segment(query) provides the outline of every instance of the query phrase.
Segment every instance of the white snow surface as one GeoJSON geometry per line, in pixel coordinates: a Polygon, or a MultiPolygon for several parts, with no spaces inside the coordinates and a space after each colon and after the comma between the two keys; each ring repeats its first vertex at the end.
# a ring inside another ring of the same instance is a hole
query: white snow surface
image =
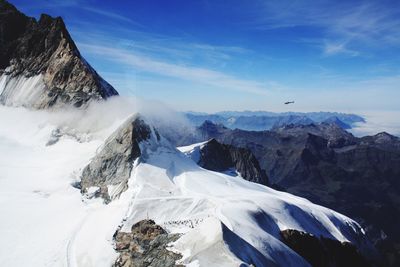
{"type": "Polygon", "coordinates": [[[43,81],[43,77],[41,74],[34,76],[30,77],[26,77],[22,75],[13,76],[6,74],[2,74],[0,77],[0,95],[5,105],[14,106],[21,106],[30,104],[35,103],[39,100],[45,89],[45,85],[43,81]]]}
{"type": "Polygon", "coordinates": [[[193,160],[194,162],[198,163],[200,159],[200,151],[204,146],[204,145],[208,143],[210,141],[206,141],[204,142],[196,143],[191,145],[179,147],[177,149],[193,160]]]}
{"type": "MultiPolygon", "coordinates": [[[[119,226],[128,231],[133,224],[143,219],[151,218],[170,232],[183,234],[170,248],[183,254],[181,263],[191,266],[238,266],[242,263],[253,263],[257,266],[310,266],[304,260],[279,240],[279,230],[295,229],[316,235],[359,244],[363,238],[362,229],[353,220],[326,208],[313,204],[307,200],[238,178],[200,168],[195,162],[173,147],[165,140],[158,141],[154,134],[151,140],[141,143],[142,158],[135,163],[127,189],[119,198],[106,205],[99,199],[91,199],[81,196],[80,191],[70,185],[78,180],[81,171],[109,135],[122,122],[122,118],[107,125],[97,125],[92,132],[84,131],[82,127],[75,129],[74,135],[86,134],[88,138],[80,139],[67,135],[51,146],[45,146],[53,130],[61,125],[53,118],[57,115],[20,108],[0,107],[0,159],[0,266],[111,266],[118,254],[113,250],[112,236],[119,226]]],[[[91,194],[97,189],[92,187],[91,194]]]]}

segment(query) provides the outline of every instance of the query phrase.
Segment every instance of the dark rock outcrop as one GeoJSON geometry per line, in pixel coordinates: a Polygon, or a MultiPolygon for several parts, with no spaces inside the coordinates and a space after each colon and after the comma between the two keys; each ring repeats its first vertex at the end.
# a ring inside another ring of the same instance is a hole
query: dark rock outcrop
{"type": "Polygon", "coordinates": [[[360,253],[355,246],[348,242],[344,242],[322,237],[319,238],[310,234],[290,229],[288,230],[281,231],[281,237],[283,242],[306,260],[314,267],[371,267],[374,265],[360,253]]]}
{"type": "Polygon", "coordinates": [[[268,178],[265,172],[261,169],[257,160],[249,150],[244,148],[239,148],[229,145],[219,143],[216,139],[212,139],[205,144],[204,144],[200,150],[200,157],[198,163],[200,166],[206,169],[219,172],[223,172],[233,168],[240,173],[243,178],[249,181],[259,183],[264,185],[268,185],[268,178]]]}
{"type": "Polygon", "coordinates": [[[81,187],[82,193],[87,193],[89,188],[94,187],[98,187],[97,195],[103,197],[107,202],[111,199],[108,193],[108,186],[112,185],[117,186],[118,184],[119,189],[115,195],[117,196],[126,189],[133,165],[134,161],[141,156],[141,152],[139,144],[143,141],[148,140],[151,134],[151,128],[143,120],[140,116],[136,115],[129,119],[112,134],[105,142],[99,153],[91,160],[90,164],[85,167],[82,173],[81,180],[81,187]]]}
{"type": "Polygon", "coordinates": [[[157,267],[163,267],[184,266],[182,265],[177,265],[176,261],[182,258],[182,256],[167,249],[169,243],[176,241],[180,236],[177,234],[169,234],[152,220],[143,220],[133,225],[131,231],[127,233],[118,231],[114,234],[115,248],[120,254],[114,265],[116,267],[144,267],[148,266],[157,267]]]}
{"type": "Polygon", "coordinates": [[[20,12],[12,5],[6,1],[0,0],[0,77],[5,80],[0,97],[0,103],[8,105],[22,105],[39,109],[66,105],[82,106],[93,100],[100,100],[118,94],[114,88],[99,76],[95,70],[84,60],[67,30],[61,17],[54,18],[43,13],[39,20],[26,16],[20,12]],[[41,76],[34,82],[28,78],[41,76]],[[26,84],[34,88],[19,88],[26,84]],[[18,99],[21,95],[24,94],[23,99],[18,99]],[[26,90],[33,90],[31,93],[26,90]]]}
{"type": "Polygon", "coordinates": [[[206,120],[200,127],[199,125],[199,130],[197,136],[203,139],[209,139],[208,137],[218,136],[222,134],[230,132],[231,130],[221,124],[214,124],[213,122],[206,120]]]}

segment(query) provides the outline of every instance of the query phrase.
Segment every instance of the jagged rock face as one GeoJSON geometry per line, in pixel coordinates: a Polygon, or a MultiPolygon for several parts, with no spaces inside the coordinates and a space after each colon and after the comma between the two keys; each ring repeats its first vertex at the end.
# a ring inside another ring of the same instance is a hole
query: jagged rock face
{"type": "Polygon", "coordinates": [[[134,161],[141,156],[141,152],[139,144],[143,141],[149,139],[151,134],[151,129],[140,117],[134,116],[126,121],[121,127],[108,138],[100,151],[84,169],[81,178],[81,187],[82,193],[87,193],[90,187],[96,187],[99,189],[97,194],[109,202],[111,196],[108,194],[108,186],[118,186],[117,192],[115,192],[115,196],[117,196],[126,189],[128,180],[129,180],[134,161]]]}
{"type": "Polygon", "coordinates": [[[82,57],[67,30],[61,17],[53,18],[48,15],[42,14],[39,21],[24,15],[8,2],[0,0],[0,80],[0,103],[7,105],[21,105],[40,109],[68,105],[73,105],[79,107],[93,100],[100,100],[118,94],[114,88],[99,76],[96,72],[82,57]]]}
{"type": "Polygon", "coordinates": [[[343,129],[351,129],[352,127],[348,124],[340,120],[338,117],[334,116],[329,118],[323,121],[328,124],[334,124],[338,126],[343,129]]]}
{"type": "Polygon", "coordinates": [[[182,258],[182,256],[171,251],[167,250],[168,244],[175,241],[179,238],[179,234],[169,234],[152,220],[143,220],[133,225],[130,233],[128,233],[117,231],[114,236],[115,246],[116,251],[120,253],[114,265],[116,267],[143,267],[147,266],[158,267],[164,267],[183,266],[176,264],[176,261],[182,258]]]}
{"type": "Polygon", "coordinates": [[[289,124],[296,125],[308,125],[314,123],[313,120],[312,120],[306,116],[288,115],[290,116],[285,117],[281,117],[278,119],[277,120],[272,127],[272,129],[284,126],[289,124]]]}
{"type": "Polygon", "coordinates": [[[323,237],[319,238],[304,232],[288,229],[281,232],[282,241],[293,250],[309,262],[314,267],[363,267],[374,266],[364,256],[360,254],[356,247],[347,242],[340,242],[336,240],[325,238],[323,237]]]}
{"type": "Polygon", "coordinates": [[[220,143],[214,139],[212,139],[203,146],[200,150],[200,156],[198,164],[203,168],[215,171],[222,172],[232,168],[239,172],[244,179],[266,185],[268,184],[268,179],[265,171],[261,170],[258,162],[252,153],[247,149],[239,148],[229,145],[225,145],[220,143]]]}
{"type": "Polygon", "coordinates": [[[387,150],[385,151],[398,152],[400,149],[400,138],[389,134],[385,132],[381,132],[373,136],[366,136],[361,138],[360,143],[362,145],[373,147],[380,149],[387,150]]]}
{"type": "Polygon", "coordinates": [[[390,266],[398,266],[400,257],[400,231],[398,226],[400,222],[400,216],[392,216],[400,213],[400,143],[399,138],[383,133],[367,137],[357,138],[335,125],[323,123],[317,125],[299,126],[289,125],[269,131],[256,132],[252,131],[234,130],[209,125],[199,128],[199,135],[208,138],[216,138],[219,142],[249,149],[258,160],[262,169],[266,170],[269,180],[273,187],[307,198],[316,203],[336,210],[358,221],[367,231],[368,236],[387,257],[388,261],[383,265],[390,266]],[[206,129],[213,129],[209,133],[206,129]]]}
{"type": "Polygon", "coordinates": [[[216,136],[226,132],[230,132],[230,130],[222,125],[223,124],[215,124],[210,121],[205,121],[199,128],[199,133],[202,138],[207,138],[210,136],[216,136]]]}
{"type": "Polygon", "coordinates": [[[325,138],[328,142],[328,147],[333,148],[337,148],[345,146],[352,145],[356,144],[356,138],[350,133],[345,130],[336,123],[328,123],[324,122],[319,124],[297,125],[292,124],[281,126],[283,127],[274,128],[272,132],[276,132],[283,136],[294,136],[298,137],[303,136],[307,134],[311,134],[325,138]]]}

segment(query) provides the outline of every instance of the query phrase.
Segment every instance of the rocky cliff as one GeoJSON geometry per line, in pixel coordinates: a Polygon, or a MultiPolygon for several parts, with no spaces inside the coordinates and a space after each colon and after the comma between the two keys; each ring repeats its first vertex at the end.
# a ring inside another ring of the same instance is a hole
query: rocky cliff
{"type": "Polygon", "coordinates": [[[152,220],[143,220],[133,225],[130,232],[117,231],[114,236],[115,246],[116,251],[120,253],[113,267],[145,267],[149,266],[156,267],[172,267],[176,266],[183,267],[183,265],[176,264],[176,261],[182,258],[182,256],[169,250],[168,249],[169,244],[177,240],[181,236],[177,234],[169,234],[152,220]]]}
{"type": "Polygon", "coordinates": [[[216,139],[212,139],[199,147],[198,154],[197,163],[202,167],[209,170],[228,173],[229,172],[237,172],[245,179],[249,181],[259,183],[264,185],[268,185],[268,178],[264,170],[262,170],[256,158],[248,149],[235,147],[231,145],[221,144],[216,139]]]}
{"type": "Polygon", "coordinates": [[[370,259],[366,259],[358,250],[355,246],[348,242],[343,242],[323,237],[319,237],[306,233],[295,230],[289,229],[281,232],[282,241],[288,246],[305,259],[314,267],[372,267],[373,265],[370,261],[370,259]]]}
{"type": "Polygon", "coordinates": [[[95,70],[85,61],[67,30],[61,17],[54,18],[45,14],[41,15],[39,20],[26,16],[20,12],[12,5],[6,1],[0,0],[0,103],[7,105],[22,106],[41,109],[66,105],[73,105],[77,107],[85,105],[91,101],[104,99],[118,94],[114,88],[99,76],[95,70]]]}
{"type": "Polygon", "coordinates": [[[151,129],[143,120],[139,115],[135,115],[130,118],[122,125],[110,136],[97,154],[83,170],[81,178],[81,189],[82,193],[90,193],[104,198],[107,202],[122,192],[126,190],[128,181],[133,167],[134,161],[141,156],[141,150],[139,144],[143,141],[150,139],[151,129]],[[114,191],[109,193],[109,186],[115,186],[114,191]]]}

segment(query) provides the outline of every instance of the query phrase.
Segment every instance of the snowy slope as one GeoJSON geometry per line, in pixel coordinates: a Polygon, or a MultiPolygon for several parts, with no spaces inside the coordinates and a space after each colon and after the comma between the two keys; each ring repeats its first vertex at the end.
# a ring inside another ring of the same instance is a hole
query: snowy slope
{"type": "MultiPolygon", "coordinates": [[[[0,106],[0,167],[0,233],[2,237],[0,241],[0,266],[75,266],[74,247],[74,237],[79,230],[81,225],[89,215],[94,214],[99,210],[107,209],[111,215],[113,206],[108,207],[98,200],[87,203],[82,201],[82,197],[79,190],[71,186],[79,177],[80,170],[85,166],[101,144],[104,138],[116,128],[111,124],[109,130],[103,129],[91,134],[81,133],[81,143],[71,136],[62,137],[60,141],[50,147],[45,145],[51,138],[53,130],[59,125],[61,121],[76,120],[74,116],[62,118],[65,113],[52,113],[0,106]]],[[[110,243],[105,240],[107,254],[97,254],[98,260],[103,262],[99,266],[110,266],[116,256],[110,243]]],[[[120,222],[120,216],[115,216],[116,221],[114,226],[110,221],[104,228],[110,227],[112,232],[120,222]]],[[[91,231],[94,236],[98,228],[102,232],[102,226],[96,227],[91,231]]],[[[84,119],[83,122],[95,128],[84,119]]],[[[78,266],[91,266],[86,264],[78,266]]]]}
{"type": "Polygon", "coordinates": [[[89,199],[81,196],[79,190],[71,186],[107,137],[122,122],[123,116],[113,123],[96,128],[93,132],[76,131],[50,146],[45,146],[58,124],[52,119],[54,115],[17,108],[0,107],[0,124],[8,126],[0,128],[0,213],[2,217],[0,221],[0,266],[110,266],[117,256],[113,249],[112,236],[118,227],[127,230],[136,222],[142,219],[151,218],[171,232],[182,233],[182,237],[173,244],[173,249],[184,254],[183,263],[193,266],[239,266],[241,262],[254,263],[259,266],[309,266],[303,259],[279,241],[279,230],[294,229],[343,241],[349,241],[362,246],[363,238],[362,230],[354,221],[333,211],[313,204],[309,201],[234,177],[202,169],[163,139],[159,142],[154,135],[149,141],[141,143],[142,158],[135,163],[127,189],[119,198],[106,205],[99,199],[89,199]],[[72,136],[83,136],[86,138],[76,138],[72,136]]]}
{"type": "Polygon", "coordinates": [[[45,86],[42,75],[38,75],[30,77],[25,77],[22,75],[18,75],[14,77],[5,73],[0,76],[0,102],[6,105],[13,106],[32,105],[39,101],[45,93],[45,86]]]}
{"type": "Polygon", "coordinates": [[[0,224],[1,233],[0,246],[0,266],[61,266],[66,265],[66,253],[68,241],[77,226],[86,213],[85,208],[81,202],[79,192],[71,186],[74,171],[82,167],[100,143],[96,141],[80,143],[70,139],[61,140],[57,145],[48,147],[44,146],[54,127],[35,116],[29,116],[28,112],[0,106],[0,119],[2,126],[0,132],[0,210],[1,217],[0,224]]]}
{"type": "Polygon", "coordinates": [[[200,159],[200,152],[201,150],[208,141],[203,141],[205,142],[196,143],[191,145],[179,147],[177,149],[186,155],[190,158],[195,162],[197,163],[200,159]]]}
{"type": "MultiPolygon", "coordinates": [[[[205,221],[221,237],[202,249],[208,251],[213,251],[212,247],[217,242],[224,243],[234,252],[235,257],[247,262],[253,262],[257,266],[264,266],[268,264],[275,264],[279,266],[308,266],[305,262],[279,241],[279,230],[294,229],[334,239],[356,243],[362,232],[359,226],[352,220],[331,210],[315,205],[304,199],[278,191],[234,177],[202,169],[184,155],[173,148],[165,141],[157,142],[154,138],[150,144],[143,144],[144,162],[138,165],[133,171],[131,181],[131,189],[134,193],[134,201],[125,223],[125,229],[129,229],[131,225],[139,220],[147,218],[155,218],[156,222],[163,225],[168,229],[174,232],[181,232],[189,234],[194,230],[193,239],[197,236],[207,236],[209,229],[205,226],[203,232],[197,228],[193,229],[189,227],[205,221]],[[186,223],[187,227],[178,226],[176,221],[186,223]],[[246,246],[247,253],[243,255],[243,246],[246,246]]],[[[184,245],[185,241],[178,241],[176,248],[184,253],[187,257],[185,262],[198,261],[207,267],[210,263],[208,254],[197,251],[187,251],[184,245]]],[[[204,244],[202,240],[191,239],[190,243],[196,243],[197,250],[199,243],[204,244]]]]}

